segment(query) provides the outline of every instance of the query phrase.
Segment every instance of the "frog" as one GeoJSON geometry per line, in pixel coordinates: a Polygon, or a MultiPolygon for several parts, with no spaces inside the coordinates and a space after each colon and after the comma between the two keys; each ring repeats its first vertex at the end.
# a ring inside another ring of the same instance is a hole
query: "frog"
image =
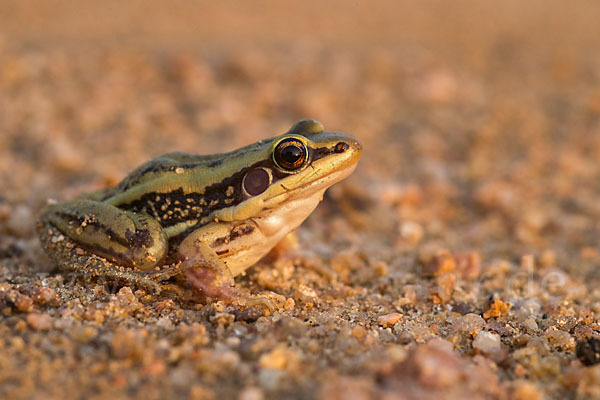
{"type": "Polygon", "coordinates": [[[40,214],[37,229],[41,245],[51,260],[61,270],[83,275],[90,279],[101,278],[159,293],[173,281],[183,281],[202,297],[250,305],[263,302],[264,296],[242,296],[235,286],[234,278],[256,263],[309,216],[317,206],[330,186],[346,178],[355,170],[362,153],[362,146],[358,140],[346,133],[326,131],[320,122],[308,118],[297,122],[286,132],[227,153],[200,155],[178,152],[163,154],[143,164],[114,186],[83,194],[72,200],[49,203],[40,214]]]}

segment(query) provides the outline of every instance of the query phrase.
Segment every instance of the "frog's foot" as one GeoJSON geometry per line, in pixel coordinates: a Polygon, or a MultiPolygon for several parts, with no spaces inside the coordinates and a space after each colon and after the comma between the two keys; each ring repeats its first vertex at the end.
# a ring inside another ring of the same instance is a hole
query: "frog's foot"
{"type": "Polygon", "coordinates": [[[90,258],[84,266],[84,270],[78,269],[73,269],[74,272],[82,275],[86,281],[94,281],[99,283],[116,282],[122,284],[134,286],[156,294],[160,294],[162,289],[161,285],[152,279],[146,277],[144,273],[125,267],[114,264],[105,260],[100,257],[90,256],[90,258]]]}
{"type": "Polygon", "coordinates": [[[182,263],[183,274],[187,282],[193,289],[198,291],[205,297],[215,298],[227,301],[231,301],[237,297],[237,292],[234,287],[234,281],[228,269],[222,269],[215,265],[206,264],[201,261],[191,260],[182,263]]]}
{"type": "Polygon", "coordinates": [[[53,251],[49,253],[50,257],[61,270],[83,278],[85,282],[107,283],[112,282],[139,287],[149,292],[159,294],[161,291],[161,285],[141,271],[122,266],[78,248],[76,244],[68,238],[61,237],[59,241],[52,243],[53,251]]]}
{"type": "Polygon", "coordinates": [[[80,199],[48,206],[41,215],[37,228],[41,244],[49,256],[61,270],[71,272],[78,276],[82,276],[87,282],[92,281],[100,283],[115,283],[136,286],[150,292],[160,293],[162,289],[159,283],[162,279],[152,279],[156,271],[152,271],[167,252],[167,238],[159,223],[147,214],[124,211],[105,203],[88,199],[80,199]]]}
{"type": "Polygon", "coordinates": [[[272,313],[275,309],[274,305],[268,297],[256,296],[247,296],[240,293],[234,286],[234,280],[230,271],[224,264],[216,263],[208,263],[196,260],[190,260],[182,263],[183,274],[188,284],[203,297],[211,298],[224,301],[225,303],[236,304],[247,307],[260,306],[267,309],[272,313]]]}
{"type": "Polygon", "coordinates": [[[250,307],[258,305],[262,306],[268,309],[272,312],[275,308],[272,302],[267,298],[242,295],[235,287],[235,283],[231,269],[226,264],[216,253],[211,247],[197,237],[202,235],[202,231],[197,231],[187,237],[179,246],[179,252],[181,263],[178,268],[181,271],[187,282],[201,298],[206,297],[224,301],[230,304],[237,304],[250,307]]]}

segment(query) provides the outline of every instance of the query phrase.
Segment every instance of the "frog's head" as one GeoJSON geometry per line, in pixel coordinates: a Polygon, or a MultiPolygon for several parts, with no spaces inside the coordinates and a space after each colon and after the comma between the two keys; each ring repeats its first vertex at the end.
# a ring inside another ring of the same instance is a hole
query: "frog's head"
{"type": "Polygon", "coordinates": [[[232,206],[219,210],[215,215],[220,221],[240,221],[272,214],[276,211],[282,211],[276,215],[287,215],[295,210],[297,214],[307,214],[297,218],[303,220],[311,212],[321,199],[324,192],[327,188],[351,174],[355,168],[361,156],[362,148],[359,142],[350,135],[336,132],[326,132],[322,124],[313,120],[302,120],[293,125],[291,129],[283,135],[259,142],[246,148],[242,153],[249,167],[245,169],[238,184],[241,185],[241,199],[232,206]]]}

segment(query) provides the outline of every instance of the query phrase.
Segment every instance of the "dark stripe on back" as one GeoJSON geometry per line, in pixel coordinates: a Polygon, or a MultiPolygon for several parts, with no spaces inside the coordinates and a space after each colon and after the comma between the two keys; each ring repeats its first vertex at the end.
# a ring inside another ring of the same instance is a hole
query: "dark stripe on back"
{"type": "MultiPolygon", "coordinates": [[[[272,172],[274,183],[288,176],[289,173],[284,172],[275,167],[270,157],[269,159],[260,161],[235,173],[230,177],[205,188],[203,194],[195,192],[185,193],[181,187],[168,193],[147,193],[137,200],[127,204],[119,204],[119,208],[148,214],[157,219],[162,227],[170,227],[182,222],[196,219],[200,221],[215,211],[238,204],[247,198],[242,190],[242,181],[246,173],[252,169],[262,167],[269,168],[272,172]],[[229,186],[233,188],[228,197],[227,193],[229,186]]],[[[192,168],[198,166],[198,163],[178,163],[177,165],[157,164],[149,165],[146,169],[142,169],[137,176],[152,172],[163,172],[180,168],[192,168]]],[[[335,153],[335,146],[331,147],[309,148],[311,162],[318,160],[335,153]]],[[[119,191],[124,190],[134,184],[134,179],[130,180],[126,179],[118,185],[119,191]]],[[[218,165],[217,160],[209,165],[218,165]]]]}
{"type": "MultiPolygon", "coordinates": [[[[150,193],[143,195],[140,199],[128,204],[118,205],[123,209],[146,213],[157,219],[163,227],[173,226],[181,222],[196,219],[201,220],[217,210],[235,205],[246,199],[241,187],[241,183],[247,171],[259,167],[271,167],[270,160],[258,162],[237,172],[230,177],[205,188],[203,194],[195,192],[185,193],[181,187],[168,193],[150,193]],[[233,189],[228,197],[227,193],[229,187],[233,189]]],[[[286,174],[279,174],[273,171],[274,182],[282,178],[286,174]]]]}

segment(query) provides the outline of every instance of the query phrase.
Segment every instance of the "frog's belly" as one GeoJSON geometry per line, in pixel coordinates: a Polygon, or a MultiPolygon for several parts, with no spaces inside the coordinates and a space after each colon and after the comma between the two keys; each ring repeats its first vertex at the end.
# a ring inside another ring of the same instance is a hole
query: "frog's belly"
{"type": "Polygon", "coordinates": [[[238,236],[226,243],[212,247],[230,269],[234,276],[239,274],[257,262],[290,232],[297,228],[314,210],[323,197],[325,189],[317,192],[306,198],[291,201],[287,204],[276,209],[267,211],[262,215],[243,222],[247,226],[252,228],[245,229],[245,233],[238,236]]]}

